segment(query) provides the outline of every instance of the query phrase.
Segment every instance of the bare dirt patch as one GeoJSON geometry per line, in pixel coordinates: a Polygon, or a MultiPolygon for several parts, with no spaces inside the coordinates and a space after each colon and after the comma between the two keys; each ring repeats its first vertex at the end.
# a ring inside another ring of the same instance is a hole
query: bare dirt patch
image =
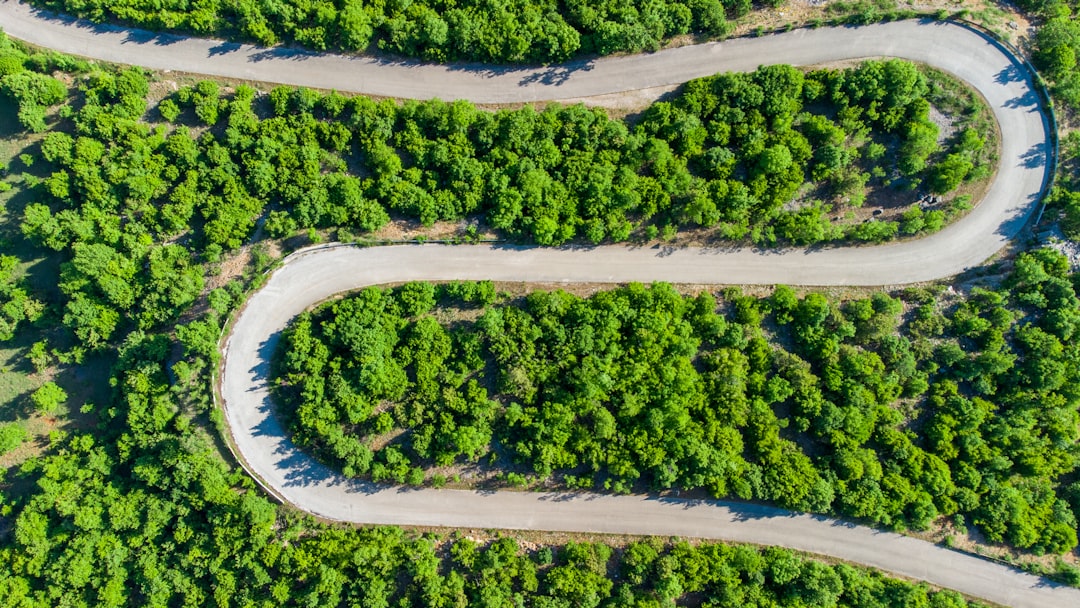
{"type": "Polygon", "coordinates": [[[1038,238],[1041,243],[1058,251],[1067,257],[1072,271],[1080,271],[1080,243],[1068,239],[1057,224],[1056,224],[1049,229],[1039,234],[1038,238]]]}
{"type": "Polygon", "coordinates": [[[677,91],[683,85],[667,85],[602,95],[558,100],[557,103],[568,105],[580,103],[592,107],[604,108],[614,118],[620,118],[630,113],[639,111],[677,91]]]}
{"type": "Polygon", "coordinates": [[[447,221],[436,222],[430,226],[425,226],[420,221],[405,219],[395,219],[377,231],[364,236],[365,240],[398,242],[398,241],[435,240],[448,240],[458,238],[465,233],[471,227],[477,230],[477,238],[497,238],[494,233],[485,231],[481,232],[479,223],[471,220],[447,221]]]}
{"type": "Polygon", "coordinates": [[[955,121],[954,118],[946,114],[931,104],[929,112],[929,118],[939,129],[939,134],[937,140],[938,144],[941,145],[954,135],[956,130],[954,125],[955,121]]]}
{"type": "Polygon", "coordinates": [[[213,290],[224,286],[234,279],[239,278],[244,274],[251,261],[251,254],[250,247],[244,247],[227,257],[217,265],[217,272],[209,275],[205,283],[205,291],[209,292],[213,290]]]}
{"type": "Polygon", "coordinates": [[[991,542],[975,528],[960,528],[951,519],[939,518],[928,530],[920,532],[908,532],[909,535],[927,541],[952,547],[962,552],[974,554],[1017,565],[1035,564],[1053,572],[1059,560],[1074,566],[1080,565],[1080,554],[1076,551],[1061,555],[1036,555],[1026,552],[1022,552],[1008,546],[991,542]]]}
{"type": "MultiPolygon", "coordinates": [[[[911,10],[929,14],[943,12],[950,15],[967,10],[967,18],[993,30],[1017,45],[1029,33],[1030,22],[1014,7],[986,0],[901,0],[894,3],[897,10],[911,10]]],[[[789,0],[784,6],[773,9],[766,8],[754,11],[739,20],[731,36],[745,36],[792,27],[800,27],[826,21],[841,14],[837,10],[837,0],[789,0]]],[[[688,44],[683,39],[674,39],[671,44],[688,44]]],[[[872,2],[864,2],[864,6],[872,6],[872,2]]]]}

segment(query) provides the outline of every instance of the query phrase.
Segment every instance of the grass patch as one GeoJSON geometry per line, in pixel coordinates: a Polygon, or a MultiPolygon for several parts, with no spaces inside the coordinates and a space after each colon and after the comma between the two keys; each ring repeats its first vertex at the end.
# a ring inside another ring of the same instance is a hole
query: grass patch
{"type": "MultiPolygon", "coordinates": [[[[17,465],[48,447],[50,433],[92,428],[97,423],[91,407],[82,412],[86,404],[107,404],[110,389],[103,379],[108,377],[114,357],[110,355],[94,355],[75,366],[51,365],[40,371],[35,370],[28,357],[32,344],[44,340],[58,344],[68,339],[60,322],[58,308],[61,297],[57,282],[62,254],[50,252],[34,245],[24,238],[19,227],[25,206],[34,200],[34,192],[27,180],[48,176],[54,168],[40,157],[39,144],[44,135],[26,132],[17,120],[17,107],[8,98],[0,96],[0,181],[10,184],[10,188],[0,191],[0,251],[20,259],[14,274],[23,279],[34,296],[51,306],[36,325],[23,324],[13,339],[0,344],[0,424],[17,424],[25,430],[27,436],[20,446],[0,456],[0,471],[17,465]],[[58,414],[43,416],[35,411],[29,395],[47,381],[57,382],[70,396],[58,414]]],[[[56,116],[51,114],[48,121],[55,122],[56,116]]]]}

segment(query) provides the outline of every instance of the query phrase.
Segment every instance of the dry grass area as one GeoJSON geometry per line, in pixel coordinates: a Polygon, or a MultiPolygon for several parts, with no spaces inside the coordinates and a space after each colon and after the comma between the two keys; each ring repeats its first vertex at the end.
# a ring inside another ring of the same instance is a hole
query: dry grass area
{"type": "Polygon", "coordinates": [[[639,89],[602,95],[558,100],[558,103],[569,105],[580,103],[593,107],[605,109],[609,115],[614,118],[621,119],[640,112],[650,105],[671,95],[679,89],[682,85],[663,86],[639,89]]]}
{"type": "Polygon", "coordinates": [[[208,274],[205,282],[204,295],[215,289],[223,287],[231,281],[242,277],[249,266],[251,261],[251,254],[250,247],[244,247],[239,250],[231,253],[215,266],[214,270],[208,274]]]}
{"type": "Polygon", "coordinates": [[[425,240],[431,241],[450,240],[461,237],[471,227],[478,230],[477,237],[484,239],[493,239],[498,238],[497,234],[491,231],[483,229],[476,221],[470,220],[448,221],[438,221],[428,227],[416,220],[398,218],[392,221],[377,231],[364,235],[364,240],[377,241],[402,241],[425,240]]]}
{"type": "MultiPolygon", "coordinates": [[[[1030,22],[1014,7],[1003,3],[984,0],[897,0],[896,9],[933,13],[940,11],[954,13],[964,10],[969,11],[969,19],[988,27],[1018,45],[1029,32],[1030,22]]],[[[834,4],[838,0],[788,0],[787,5],[774,9],[764,9],[753,12],[739,21],[732,35],[736,36],[753,35],[758,32],[813,24],[817,20],[823,21],[836,16],[834,4]]]]}
{"type": "Polygon", "coordinates": [[[966,529],[958,527],[954,522],[946,518],[941,518],[932,525],[930,529],[922,532],[907,532],[911,536],[951,547],[959,551],[1019,565],[1028,564],[1037,564],[1052,571],[1059,559],[1074,566],[1080,566],[1080,549],[1064,555],[1046,555],[1040,556],[1018,550],[1009,546],[988,541],[977,529],[971,528],[966,529]]]}

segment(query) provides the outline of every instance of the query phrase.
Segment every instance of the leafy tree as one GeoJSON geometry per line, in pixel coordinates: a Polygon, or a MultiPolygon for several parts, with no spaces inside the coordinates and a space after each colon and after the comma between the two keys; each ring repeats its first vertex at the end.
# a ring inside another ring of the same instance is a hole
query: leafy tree
{"type": "Polygon", "coordinates": [[[13,70],[9,69],[10,73],[0,77],[0,92],[13,100],[17,106],[18,120],[23,127],[34,132],[44,132],[47,128],[45,121],[45,109],[61,102],[66,98],[67,90],[60,81],[48,75],[22,70],[13,70]]]}
{"type": "Polygon", "coordinates": [[[947,156],[935,166],[930,184],[931,190],[937,193],[945,193],[955,189],[967,176],[973,168],[973,164],[965,155],[953,153],[947,156]]]}
{"type": "MultiPolygon", "coordinates": [[[[683,0],[637,1],[627,4],[605,0],[589,2],[556,2],[549,0],[468,0],[450,5],[426,0],[403,4],[296,2],[281,6],[246,1],[202,3],[198,8],[166,6],[138,9],[118,0],[96,0],[88,4],[75,4],[66,0],[41,0],[44,7],[101,21],[115,20],[144,28],[182,30],[202,35],[246,40],[268,46],[287,41],[320,51],[332,48],[361,52],[379,48],[391,52],[438,61],[467,59],[484,61],[546,63],[562,61],[582,53],[655,50],[663,39],[693,31],[720,38],[731,32],[724,5],[718,0],[683,0]]],[[[769,6],[779,6],[783,0],[773,0],[769,6]]]]}
{"type": "Polygon", "coordinates": [[[21,323],[28,321],[32,323],[40,319],[44,313],[45,307],[41,302],[29,295],[21,280],[16,277],[17,257],[6,255],[0,255],[0,341],[5,341],[13,338],[21,323]]]}
{"type": "MultiPolygon", "coordinates": [[[[472,290],[460,285],[410,284],[390,290],[371,288],[302,317],[286,334],[279,364],[280,394],[291,414],[297,441],[350,474],[416,484],[427,476],[422,470],[502,453],[531,468],[538,480],[555,479],[571,487],[626,492],[635,487],[705,489],[714,495],[765,500],[789,508],[867,519],[892,527],[927,528],[937,517],[964,514],[991,538],[1040,552],[1062,552],[1076,545],[1074,513],[1063,479],[1076,469],[1070,450],[1078,436],[1076,400],[1067,387],[1080,375],[1080,360],[1067,353],[1079,333],[1078,302],[1063,256],[1047,249],[1020,255],[1005,290],[975,289],[940,313],[929,293],[877,294],[840,303],[814,291],[801,298],[784,286],[762,300],[729,290],[722,300],[683,297],[667,285],[633,285],[581,298],[561,292],[537,292],[498,305],[485,297],[481,309],[449,325],[435,319],[458,318],[473,305],[458,298],[472,290]],[[912,416],[923,422],[920,435],[904,431],[912,416]],[[373,403],[386,399],[395,405],[377,416],[373,403]],[[401,438],[379,450],[380,436],[401,438]]],[[[596,603],[607,593],[585,595],[586,581],[566,571],[558,591],[575,602],[596,603]]],[[[635,547],[631,561],[626,577],[641,577],[651,561],[648,547],[635,547]]],[[[835,596],[835,580],[815,574],[805,584],[822,598],[835,596]]]]}
{"type": "Polygon", "coordinates": [[[57,415],[68,398],[66,391],[53,382],[47,382],[31,393],[31,399],[36,409],[41,415],[52,416],[57,415]]]}
{"type": "Polygon", "coordinates": [[[17,422],[8,422],[6,423],[0,423],[0,456],[8,453],[22,445],[27,438],[27,434],[22,425],[17,422]]]}

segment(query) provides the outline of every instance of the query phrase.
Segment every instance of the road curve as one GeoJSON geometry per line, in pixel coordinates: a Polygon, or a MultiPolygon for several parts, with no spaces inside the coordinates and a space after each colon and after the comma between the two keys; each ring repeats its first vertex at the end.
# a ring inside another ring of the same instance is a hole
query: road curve
{"type": "Polygon", "coordinates": [[[902,21],[858,27],[802,29],[782,34],[693,45],[646,54],[578,61],[547,67],[531,68],[477,64],[432,65],[411,60],[327,54],[282,47],[271,48],[167,34],[91,22],[36,9],[15,0],[0,0],[0,25],[9,36],[49,49],[95,59],[144,67],[401,98],[467,99],[481,104],[568,99],[678,84],[720,71],[747,71],[764,64],[811,65],[852,58],[879,56],[903,57],[939,66],[964,78],[987,67],[986,59],[998,52],[988,47],[982,36],[963,26],[945,22],[902,21]]]}
{"type": "MultiPolygon", "coordinates": [[[[364,249],[344,247],[314,249],[292,256],[246,304],[227,339],[220,388],[236,454],[252,474],[281,500],[328,519],[366,523],[676,535],[780,545],[861,563],[1006,605],[1024,607],[1080,606],[1080,592],[992,563],[910,538],[814,516],[798,515],[764,507],[650,497],[386,488],[343,478],[296,448],[274,414],[267,388],[268,363],[281,331],[297,313],[332,295],[369,284],[422,279],[490,279],[510,281],[665,281],[699,283],[894,284],[945,277],[984,262],[1021,228],[1036,203],[1047,172],[1048,131],[1029,78],[1018,62],[984,37],[959,26],[908,22],[861,28],[794,32],[774,37],[693,47],[641,57],[597,61],[590,72],[567,70],[561,85],[519,72],[478,73],[435,67],[380,66],[385,79],[374,82],[361,74],[371,60],[318,58],[358,68],[330,78],[310,58],[298,72],[287,59],[264,64],[243,59],[244,48],[224,56],[244,67],[283,66],[282,71],[230,73],[249,78],[413,97],[441,95],[493,101],[585,96],[626,88],[658,86],[721,70],[751,69],[764,62],[810,63],[872,55],[898,56],[923,61],[956,74],[982,92],[993,109],[1004,135],[998,174],[983,202],[961,221],[926,239],[872,248],[780,251],[664,249],[605,247],[588,250],[480,247],[407,246],[364,249]]],[[[214,61],[173,68],[207,72],[214,61]]],[[[154,52],[154,44],[137,47],[154,52]]]]}
{"type": "MultiPolygon", "coordinates": [[[[650,249],[601,248],[595,251],[425,245],[366,248],[336,246],[311,249],[292,255],[247,302],[227,340],[220,388],[234,449],[247,469],[279,499],[324,518],[360,523],[618,533],[709,538],[784,546],[872,566],[1008,606],[1042,608],[1080,606],[1080,590],[1061,587],[1001,565],[915,539],[821,517],[794,514],[762,506],[641,496],[499,492],[393,488],[344,478],[297,448],[273,412],[267,381],[270,358],[287,323],[306,308],[343,291],[367,285],[414,280],[489,279],[504,281],[725,281],[730,275],[712,268],[727,257],[680,250],[665,257],[650,249]]],[[[759,282],[750,274],[738,274],[733,282],[759,282]]]]}
{"type": "Polygon", "coordinates": [[[406,246],[372,249],[322,248],[293,255],[246,304],[227,340],[220,387],[227,421],[239,459],[262,484],[284,501],[328,519],[366,523],[604,532],[687,536],[780,545],[869,565],[1006,605],[1021,607],[1079,606],[1080,592],[986,561],[906,537],[826,519],[757,506],[637,496],[395,489],[344,479],[297,449],[274,416],[267,389],[268,362],[282,329],[298,312],[331,295],[366,285],[417,279],[491,279],[513,281],[664,281],[701,283],[894,284],[941,278],[982,263],[1020,230],[1036,203],[1047,173],[1048,128],[1029,78],[1021,64],[984,36],[958,25],[910,21],[853,28],[827,28],[679,48],[652,54],[530,69],[429,65],[261,48],[90,24],[40,12],[11,0],[0,0],[0,25],[12,37],[70,54],[144,67],[396,97],[462,99],[488,103],[567,99],[677,84],[698,76],[780,62],[805,65],[872,56],[895,56],[928,63],[964,79],[984,94],[1004,134],[998,174],[983,202],[963,220],[933,236],[916,241],[873,248],[756,252],[748,250],[666,250],[605,247],[588,250],[473,247],[406,246]]]}
{"type": "Polygon", "coordinates": [[[858,27],[803,29],[781,34],[675,48],[651,54],[608,58],[547,68],[527,69],[460,65],[444,66],[372,58],[317,54],[281,48],[265,49],[244,45],[144,32],[52,16],[12,0],[0,0],[0,25],[8,35],[56,50],[104,60],[156,68],[410,98],[460,98],[482,103],[581,98],[627,90],[666,86],[720,71],[751,70],[762,64],[789,63],[806,65],[871,56],[893,56],[924,62],[956,75],[981,92],[993,110],[1003,135],[999,172],[982,202],[963,221],[918,242],[865,249],[818,251],[808,255],[798,252],[763,257],[749,252],[728,253],[711,264],[713,280],[731,282],[846,284],[906,283],[948,276],[983,263],[1019,231],[1037,202],[1047,173],[1050,148],[1048,121],[1039,108],[1039,98],[1023,65],[986,36],[960,25],[945,22],[905,21],[858,27]]]}

